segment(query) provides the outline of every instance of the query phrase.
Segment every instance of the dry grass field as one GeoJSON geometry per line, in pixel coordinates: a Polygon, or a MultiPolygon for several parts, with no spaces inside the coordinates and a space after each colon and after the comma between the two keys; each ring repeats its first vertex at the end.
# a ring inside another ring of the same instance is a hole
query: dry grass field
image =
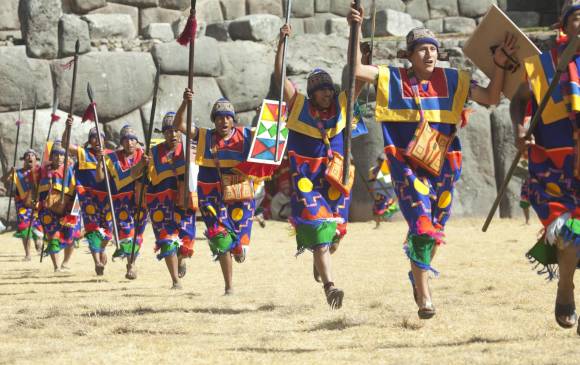
{"type": "MultiPolygon", "coordinates": [[[[269,222],[266,230],[255,225],[249,259],[243,264],[234,264],[235,296],[224,298],[222,277],[217,263],[212,262],[205,239],[197,241],[195,257],[188,262],[188,272],[181,291],[170,291],[170,280],[164,263],[156,260],[152,251],[153,235],[148,231],[143,255],[138,263],[139,278],[132,283],[124,278],[124,262],[109,262],[104,278],[97,280],[85,243],[74,253],[71,273],[53,274],[50,262],[22,262],[21,244],[9,234],[0,235],[0,363],[39,364],[225,364],[578,364],[580,338],[571,330],[560,330],[553,319],[554,283],[548,283],[534,273],[523,256],[536,236],[538,225],[524,226],[521,221],[495,220],[487,234],[480,233],[481,220],[455,219],[448,226],[448,244],[441,251],[434,265],[442,273],[432,284],[438,315],[430,321],[419,321],[407,278],[408,264],[401,247],[406,228],[404,222],[384,223],[379,230],[373,230],[374,222],[352,224],[347,237],[334,257],[335,282],[346,292],[344,306],[340,311],[329,311],[320,285],[312,280],[310,253],[294,258],[295,245],[287,224],[269,222]]],[[[198,223],[200,237],[202,225],[198,223]]]]}

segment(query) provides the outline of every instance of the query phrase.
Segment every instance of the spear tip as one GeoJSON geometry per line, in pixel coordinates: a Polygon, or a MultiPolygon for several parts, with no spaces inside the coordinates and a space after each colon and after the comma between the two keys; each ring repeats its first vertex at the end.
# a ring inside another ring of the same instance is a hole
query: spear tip
{"type": "Polygon", "coordinates": [[[78,38],[75,43],[75,53],[78,54],[80,50],[80,41],[78,38]]]}
{"type": "Polygon", "coordinates": [[[93,92],[90,82],[87,82],[87,93],[91,102],[92,103],[94,99],[93,96],[93,92]]]}

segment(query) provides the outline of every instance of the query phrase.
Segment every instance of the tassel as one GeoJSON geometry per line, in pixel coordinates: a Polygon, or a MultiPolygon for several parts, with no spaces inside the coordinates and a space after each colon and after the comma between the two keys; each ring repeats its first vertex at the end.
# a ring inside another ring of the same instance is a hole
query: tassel
{"type": "Polygon", "coordinates": [[[84,122],[88,120],[93,121],[95,121],[95,113],[96,103],[93,102],[88,106],[83,115],[82,122],[84,122]]]}
{"type": "Polygon", "coordinates": [[[58,121],[62,118],[61,117],[53,113],[51,115],[51,123],[53,123],[58,121]]]}
{"type": "Polygon", "coordinates": [[[17,125],[15,126],[20,126],[23,122],[20,120],[16,120],[15,124],[17,125]]]}
{"type": "Polygon", "coordinates": [[[74,57],[73,59],[64,64],[60,64],[61,69],[64,70],[70,70],[72,67],[74,63],[74,57]]]}
{"type": "Polygon", "coordinates": [[[195,40],[197,28],[197,20],[194,14],[195,10],[193,12],[189,17],[183,31],[178,38],[177,42],[183,46],[187,46],[191,42],[195,40]]]}

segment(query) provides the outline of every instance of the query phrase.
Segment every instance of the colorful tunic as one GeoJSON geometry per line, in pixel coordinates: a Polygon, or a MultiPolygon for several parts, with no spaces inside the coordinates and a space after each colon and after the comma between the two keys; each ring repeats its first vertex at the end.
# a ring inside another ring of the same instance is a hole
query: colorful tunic
{"type": "Polygon", "coordinates": [[[17,216],[17,230],[14,235],[14,237],[26,239],[28,235],[28,229],[31,227],[30,238],[37,240],[43,237],[43,229],[38,217],[38,212],[35,212],[33,218],[32,215],[34,210],[31,204],[33,201],[32,197],[35,187],[34,187],[40,178],[40,167],[36,167],[34,175],[32,173],[32,169],[20,169],[15,172],[13,183],[15,187],[15,192],[14,197],[17,216]],[[32,225],[30,224],[32,218],[32,225]]]}
{"type": "Polygon", "coordinates": [[[288,143],[288,151],[293,189],[291,200],[292,211],[290,221],[296,231],[296,237],[298,254],[305,250],[331,244],[341,239],[346,233],[346,228],[350,203],[350,197],[332,184],[326,177],[326,171],[331,160],[335,158],[342,159],[344,152],[344,137],[343,132],[346,125],[346,110],[347,98],[345,92],[341,92],[334,100],[329,112],[323,113],[316,110],[306,96],[299,93],[295,95],[291,111],[287,121],[287,126],[289,130],[288,143]]]}
{"type": "MultiPolygon", "coordinates": [[[[184,210],[178,206],[178,183],[184,184],[185,162],[182,143],[178,144],[175,151],[171,151],[166,143],[161,143],[151,148],[151,160],[148,174],[150,181],[146,195],[147,203],[156,240],[156,249],[159,253],[156,258],[160,259],[177,253],[184,257],[192,257],[196,231],[195,220],[195,210],[190,209],[184,210]]],[[[193,193],[194,199],[197,194],[193,193]]]]}
{"type": "MultiPolygon", "coordinates": [[[[547,106],[533,132],[535,143],[528,149],[529,183],[529,201],[546,229],[547,241],[553,244],[556,237],[561,236],[566,241],[580,246],[580,167],[578,163],[579,133],[580,91],[578,74],[580,67],[580,56],[576,55],[571,62],[567,72],[563,74],[561,81],[552,94],[547,106]]],[[[539,104],[555,74],[555,67],[559,54],[565,45],[557,49],[553,49],[540,55],[529,58],[524,63],[533,96],[532,101],[532,109],[535,114],[539,104]]]]}
{"type": "Polygon", "coordinates": [[[109,241],[113,238],[111,232],[112,229],[111,212],[107,196],[105,181],[97,182],[96,175],[97,158],[92,149],[92,148],[79,146],[77,150],[77,162],[75,166],[75,175],[77,183],[77,189],[81,210],[81,214],[85,230],[85,237],[88,242],[90,251],[94,253],[99,253],[104,251],[103,243],[109,241]]]}
{"type": "MultiPolygon", "coordinates": [[[[415,100],[410,79],[406,69],[379,65],[379,76],[377,88],[377,103],[375,114],[377,122],[381,122],[385,149],[392,178],[400,209],[409,227],[406,245],[406,252],[410,259],[421,268],[430,269],[431,253],[433,246],[442,242],[444,227],[450,215],[455,184],[461,175],[462,158],[459,137],[454,137],[447,152],[440,176],[434,176],[417,166],[405,156],[405,152],[421,120],[419,108],[415,100]]],[[[456,134],[457,126],[462,120],[464,104],[467,100],[471,83],[468,73],[448,68],[435,68],[430,80],[418,86],[421,106],[425,116],[431,127],[446,135],[456,134]]]]}
{"type": "Polygon", "coordinates": [[[71,246],[74,242],[75,229],[79,227],[77,217],[71,214],[72,206],[74,201],[76,180],[75,182],[74,171],[72,164],[68,167],[67,180],[63,185],[64,166],[60,166],[57,170],[53,170],[51,164],[42,167],[39,188],[39,197],[40,203],[39,218],[43,227],[47,244],[45,253],[52,254],[58,253],[62,249],[71,246]],[[64,185],[67,204],[62,215],[54,212],[47,207],[47,203],[50,195],[60,195],[64,185]]]}
{"type": "Polygon", "coordinates": [[[390,172],[388,169],[388,164],[383,162],[382,166],[377,166],[370,169],[369,174],[369,181],[373,184],[372,189],[374,193],[373,214],[376,217],[384,219],[390,219],[398,210],[398,205],[396,201],[396,197],[391,183],[387,183],[385,179],[387,176],[390,181],[390,172]]]}
{"type": "Polygon", "coordinates": [[[215,159],[219,160],[219,165],[222,175],[233,173],[232,169],[242,162],[246,160],[251,144],[252,134],[250,128],[235,127],[232,135],[227,141],[220,137],[214,130],[198,128],[196,163],[199,167],[198,185],[199,208],[207,229],[205,233],[208,238],[211,251],[216,256],[230,251],[235,255],[242,255],[245,249],[249,248],[253,218],[255,211],[255,200],[229,203],[224,202],[222,196],[222,189],[215,159]],[[212,154],[212,148],[217,151],[216,156],[212,154]]]}
{"type": "MultiPolygon", "coordinates": [[[[137,176],[131,175],[131,168],[140,162],[144,152],[139,148],[135,150],[133,159],[127,159],[123,150],[115,151],[106,155],[106,165],[110,175],[111,181],[111,188],[115,214],[117,221],[120,248],[115,254],[115,256],[130,257],[132,252],[132,244],[135,231],[135,226],[136,204],[135,200],[137,188],[137,176]]],[[[135,255],[139,253],[142,243],[142,238],[147,222],[147,213],[145,208],[141,212],[141,220],[137,234],[137,241],[135,247],[135,255]]]]}

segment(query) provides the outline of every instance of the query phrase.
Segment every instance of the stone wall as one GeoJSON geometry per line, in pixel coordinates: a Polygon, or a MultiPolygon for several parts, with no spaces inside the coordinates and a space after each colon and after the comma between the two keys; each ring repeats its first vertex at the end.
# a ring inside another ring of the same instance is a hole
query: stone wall
{"type": "MultiPolygon", "coordinates": [[[[37,149],[45,143],[54,93],[59,97],[58,114],[64,119],[70,107],[71,70],[67,68],[77,39],[80,43],[80,57],[76,100],[71,110],[79,117],[88,104],[85,85],[90,82],[94,90],[100,119],[108,138],[115,141],[123,124],[133,124],[142,137],[149,118],[156,65],[162,72],[155,123],[159,123],[163,114],[178,107],[183,90],[187,83],[188,50],[174,42],[189,15],[189,0],[1,0],[0,5],[0,145],[0,162],[3,174],[10,168],[14,151],[15,125],[21,100],[23,120],[19,151],[29,147],[33,101],[36,92],[39,110],[34,142],[37,149]]],[[[214,101],[222,95],[232,99],[242,124],[250,125],[256,116],[256,110],[264,97],[277,98],[272,80],[273,60],[278,30],[283,21],[283,0],[197,0],[198,28],[196,39],[194,117],[199,126],[210,126],[208,115],[214,101]]],[[[440,32],[455,33],[443,37],[444,46],[452,53],[451,65],[470,68],[482,83],[486,80],[463,56],[461,49],[465,36],[456,33],[470,33],[490,5],[498,3],[519,24],[527,26],[548,25],[556,20],[557,2],[540,0],[377,0],[376,35],[388,37],[377,40],[376,63],[400,64],[394,56],[408,30],[422,24],[440,32]]],[[[315,66],[327,69],[339,81],[346,59],[348,29],[344,16],[348,10],[349,0],[293,0],[292,23],[295,35],[291,40],[288,58],[288,75],[303,91],[307,75],[315,66]]],[[[460,183],[455,212],[459,215],[482,215],[487,210],[501,176],[509,148],[509,122],[506,105],[490,110],[478,107],[472,126],[461,132],[465,147],[465,179],[460,183]],[[501,146],[502,150],[492,149],[492,135],[501,146]]],[[[379,126],[372,122],[372,105],[374,94],[371,89],[371,103],[367,109],[371,134],[354,142],[354,153],[359,170],[364,175],[382,148],[379,126]]],[[[358,220],[370,218],[371,200],[363,182],[357,181],[353,195],[352,217],[358,220]]],[[[90,125],[76,121],[73,130],[73,143],[84,143],[90,125]]],[[[59,122],[53,129],[52,138],[59,138],[64,124],[59,122]]],[[[509,215],[518,212],[507,204],[502,205],[502,214],[509,215]]],[[[364,26],[365,35],[369,34],[371,27],[368,19],[364,26]]],[[[369,14],[372,0],[362,0],[369,14]]],[[[517,181],[509,194],[517,195],[517,181]]]]}

